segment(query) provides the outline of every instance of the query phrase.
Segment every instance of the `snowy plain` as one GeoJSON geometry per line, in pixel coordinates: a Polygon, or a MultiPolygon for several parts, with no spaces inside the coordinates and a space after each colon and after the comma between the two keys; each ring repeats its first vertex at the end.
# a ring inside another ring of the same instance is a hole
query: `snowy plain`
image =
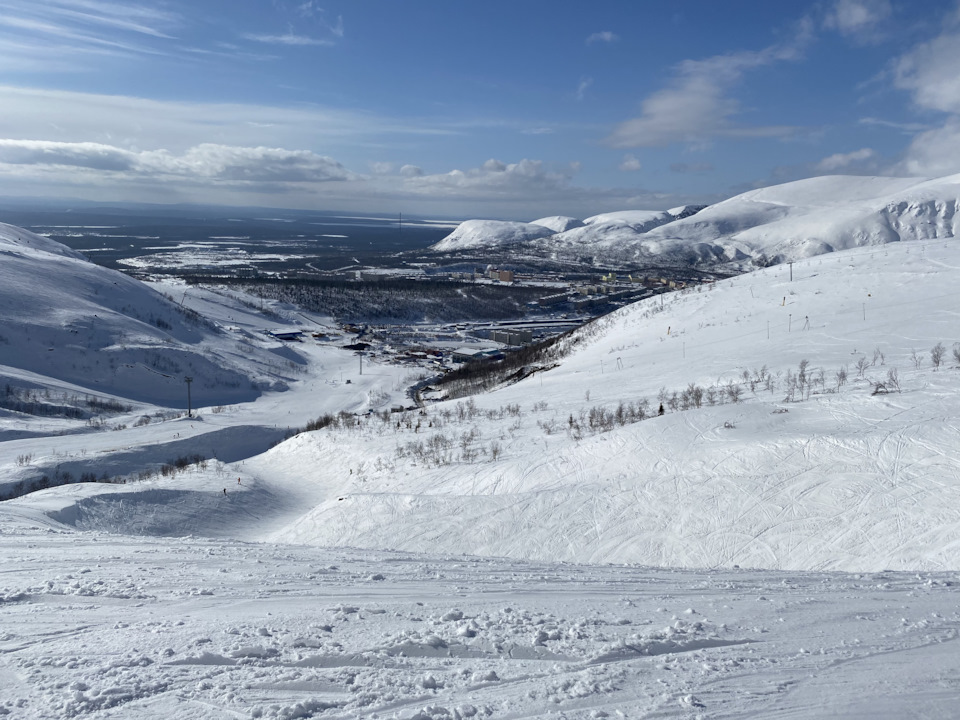
{"type": "MultiPolygon", "coordinates": [[[[180,386],[172,408],[126,392],[107,372],[92,375],[99,393],[130,402],[131,409],[96,427],[87,422],[3,413],[0,464],[4,486],[56,468],[128,477],[128,484],[81,483],[41,490],[0,504],[0,714],[14,718],[604,718],[864,718],[953,717],[960,692],[960,472],[960,371],[955,360],[960,249],[953,240],[934,239],[846,250],[635,303],[579,331],[569,353],[516,384],[404,413],[363,415],[405,403],[411,368],[371,363],[360,376],[356,357],[327,341],[280,345],[263,333],[280,322],[336,332],[330,321],[275,304],[265,317],[255,300],[220,291],[161,286],[172,301],[146,287],[129,290],[172,325],[168,341],[140,306],[113,308],[110,327],[124,338],[97,346],[105,355],[170,345],[253,379],[250,399],[212,381],[195,418],[162,414],[183,408],[180,386]],[[272,444],[319,414],[341,410],[361,414],[357,424],[332,426],[272,444]],[[209,459],[175,474],[135,481],[137,471],[195,451],[209,459]],[[647,419],[604,425],[600,418],[645,401],[647,419]],[[181,327],[177,303],[209,321],[181,327]],[[702,389],[701,407],[681,408],[691,386],[702,389]],[[939,368],[929,356],[937,342],[946,348],[939,368]],[[795,385],[802,359],[806,382],[795,385]]],[[[79,392],[86,386],[39,346],[24,357],[8,349],[3,372],[8,381],[79,392]]],[[[47,321],[47,306],[24,303],[5,337],[42,325],[50,335],[84,328],[47,321]]],[[[35,288],[64,286],[34,246],[35,288]]],[[[94,286],[121,281],[85,267],[94,286]]],[[[29,252],[7,244],[11,258],[29,252]]]]}

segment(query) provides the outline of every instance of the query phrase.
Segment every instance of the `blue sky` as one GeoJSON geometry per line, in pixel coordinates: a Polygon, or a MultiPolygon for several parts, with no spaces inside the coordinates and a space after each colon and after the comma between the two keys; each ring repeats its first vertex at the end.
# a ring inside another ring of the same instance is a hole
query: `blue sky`
{"type": "Polygon", "coordinates": [[[692,202],[712,202],[755,187],[829,173],[939,176],[960,172],[960,12],[957,0],[825,0],[813,3],[730,0],[547,2],[541,0],[466,2],[443,0],[171,0],[135,2],[96,0],[2,0],[0,18],[0,195],[64,197],[100,201],[186,202],[456,216],[530,219],[549,214],[586,215],[623,208],[661,209],[692,202]]]}

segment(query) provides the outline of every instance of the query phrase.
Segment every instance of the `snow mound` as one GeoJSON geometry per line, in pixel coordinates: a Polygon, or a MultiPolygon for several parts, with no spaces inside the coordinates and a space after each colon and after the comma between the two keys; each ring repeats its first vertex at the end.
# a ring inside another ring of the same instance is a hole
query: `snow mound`
{"type": "Polygon", "coordinates": [[[552,216],[534,220],[532,224],[544,226],[552,230],[557,233],[566,231],[573,228],[583,226],[584,222],[576,218],[567,216],[552,216]]]}
{"type": "Polygon", "coordinates": [[[462,250],[511,246],[533,239],[553,235],[555,230],[540,224],[505,221],[481,220],[467,220],[459,225],[452,233],[439,242],[430,247],[435,251],[449,252],[462,250]]]}

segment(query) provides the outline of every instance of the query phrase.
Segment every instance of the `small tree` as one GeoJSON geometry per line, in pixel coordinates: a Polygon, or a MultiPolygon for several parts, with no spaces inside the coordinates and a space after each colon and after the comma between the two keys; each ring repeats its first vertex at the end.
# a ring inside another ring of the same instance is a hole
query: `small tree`
{"type": "Polygon", "coordinates": [[[887,384],[890,388],[895,389],[897,393],[901,392],[900,379],[896,368],[892,368],[888,370],[887,379],[887,384]]]}
{"type": "Polygon", "coordinates": [[[733,381],[731,379],[726,386],[726,392],[727,396],[732,403],[739,403],[742,393],[742,387],[733,381]]]}
{"type": "Polygon", "coordinates": [[[915,369],[919,369],[922,363],[922,356],[918,354],[915,348],[912,352],[910,357],[915,369]]]}
{"type": "Polygon", "coordinates": [[[847,366],[845,365],[837,371],[835,376],[837,385],[837,389],[838,393],[842,386],[846,384],[848,378],[847,371],[847,366]]]}
{"type": "Polygon", "coordinates": [[[863,378],[865,370],[870,366],[870,363],[865,356],[861,356],[858,360],[855,366],[858,372],[858,377],[863,378]]]}
{"type": "Polygon", "coordinates": [[[945,348],[942,342],[938,342],[931,350],[930,353],[931,361],[935,371],[938,370],[943,360],[945,353],[945,348]]]}

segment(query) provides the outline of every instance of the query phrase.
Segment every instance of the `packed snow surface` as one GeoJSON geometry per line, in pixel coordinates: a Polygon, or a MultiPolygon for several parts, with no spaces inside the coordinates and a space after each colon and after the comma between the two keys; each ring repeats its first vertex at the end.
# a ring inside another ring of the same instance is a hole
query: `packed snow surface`
{"type": "MultiPolygon", "coordinates": [[[[15,719],[219,720],[223,718],[439,720],[541,718],[857,718],[952,717],[960,687],[956,573],[776,573],[742,570],[680,572],[632,566],[567,564],[282,545],[192,537],[177,539],[67,531],[22,508],[3,512],[0,547],[5,557],[0,589],[0,717],[15,719]]],[[[219,498],[224,509],[235,499],[219,498]]]]}
{"type": "MultiPolygon", "coordinates": [[[[166,295],[93,270],[72,254],[7,228],[2,271],[35,272],[36,315],[2,327],[10,342],[0,368],[10,384],[34,388],[31,403],[56,403],[62,394],[91,392],[98,377],[62,377],[71,355],[66,345],[48,366],[26,338],[71,331],[84,301],[115,319],[117,352],[154,341],[148,313],[182,306],[210,324],[169,321],[168,340],[263,374],[255,399],[202,403],[195,418],[114,390],[130,406],[100,423],[0,410],[0,490],[67,473],[126,479],[126,484],[82,483],[40,490],[0,505],[0,718],[314,718],[723,717],[951,717],[960,687],[956,586],[960,578],[960,416],[956,316],[960,244],[941,235],[817,256],[630,305],[577,331],[520,379],[484,393],[390,414],[416,377],[400,366],[365,362],[361,376],[354,356],[326,339],[285,345],[268,339],[265,329],[297,324],[338,332],[327,320],[274,303],[265,317],[250,300],[222,290],[160,285],[166,295]],[[319,430],[282,437],[326,411],[352,414],[319,430]],[[197,452],[208,460],[165,474],[139,472],[197,452]]],[[[5,300],[29,315],[32,306],[11,292],[5,300]]]]}

